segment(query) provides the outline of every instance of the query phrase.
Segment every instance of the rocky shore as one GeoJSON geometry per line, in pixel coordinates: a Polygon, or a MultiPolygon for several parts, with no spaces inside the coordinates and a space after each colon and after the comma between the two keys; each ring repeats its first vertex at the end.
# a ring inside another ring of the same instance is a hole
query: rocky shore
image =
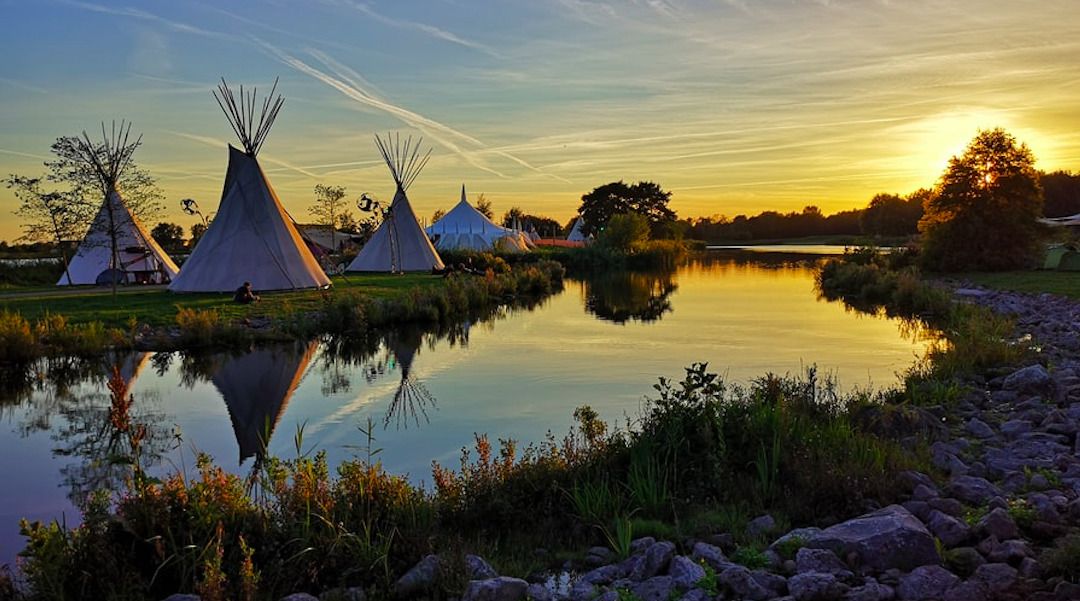
{"type": "MultiPolygon", "coordinates": [[[[898,475],[910,491],[905,500],[826,527],[777,532],[770,516],[761,516],[750,524],[768,544],[758,567],[736,564],[732,534],[721,532],[701,540],[659,541],[647,537],[633,541],[631,556],[619,560],[607,548],[592,548],[583,561],[567,564],[563,572],[524,580],[499,576],[485,560],[471,555],[466,562],[470,580],[461,601],[711,601],[715,600],[874,601],[962,601],[1005,600],[1062,601],[1080,598],[1080,330],[1080,303],[1049,295],[1028,295],[958,286],[953,292],[958,301],[975,303],[1015,316],[1018,332],[1039,351],[1031,365],[1002,368],[1001,373],[966,380],[963,394],[950,406],[919,409],[941,421],[929,450],[936,473],[906,472],[898,475]]],[[[431,554],[396,582],[393,593],[400,598],[425,598],[437,585],[441,561],[431,554]]],[[[364,599],[363,591],[352,589],[319,598],[364,599]]],[[[316,598],[300,593],[286,598],[297,601],[316,598]]]]}

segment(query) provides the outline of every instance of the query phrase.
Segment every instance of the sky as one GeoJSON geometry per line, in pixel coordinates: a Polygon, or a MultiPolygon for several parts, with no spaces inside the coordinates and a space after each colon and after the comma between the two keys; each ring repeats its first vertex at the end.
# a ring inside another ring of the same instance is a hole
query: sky
{"type": "MultiPolygon", "coordinates": [[[[1080,9],[1075,0],[451,0],[362,2],[358,0],[170,2],[87,0],[0,0],[6,26],[0,52],[0,174],[37,175],[56,137],[100,130],[100,122],[127,119],[144,138],[135,160],[154,175],[167,196],[165,220],[190,225],[178,202],[189,197],[211,212],[219,202],[232,132],[209,92],[220,79],[268,91],[276,76],[286,103],[258,158],[287,210],[300,222],[307,221],[315,184],[345,185],[351,199],[365,192],[389,201],[394,185],[372,142],[376,132],[422,136],[433,157],[408,194],[419,217],[454,205],[465,183],[472,201],[483,192],[499,215],[514,206],[565,221],[575,213],[582,194],[612,180],[653,180],[674,193],[670,205],[682,216],[792,211],[814,203],[827,213],[865,205],[876,192],[904,193],[932,185],[952,155],[959,153],[980,128],[1004,127],[1033,150],[1040,170],[1080,170],[1080,9]]],[[[20,235],[13,192],[0,188],[0,240],[20,235]]]]}

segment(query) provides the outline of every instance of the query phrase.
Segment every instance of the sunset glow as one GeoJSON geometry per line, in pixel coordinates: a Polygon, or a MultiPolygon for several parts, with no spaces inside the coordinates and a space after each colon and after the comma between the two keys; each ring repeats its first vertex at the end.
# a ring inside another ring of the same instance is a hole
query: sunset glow
{"type": "MultiPolygon", "coordinates": [[[[0,0],[10,29],[0,44],[5,60],[0,66],[0,173],[37,174],[54,138],[94,129],[101,120],[129,119],[145,138],[136,159],[156,177],[167,195],[168,220],[190,226],[178,203],[189,196],[211,210],[218,203],[232,133],[208,92],[219,78],[268,89],[276,75],[287,102],[260,158],[287,210],[304,222],[315,183],[345,185],[353,198],[366,191],[386,197],[392,185],[371,141],[373,133],[391,131],[423,135],[434,148],[431,163],[409,194],[420,216],[451,207],[462,184],[492,200],[499,215],[514,205],[564,221],[574,213],[583,193],[610,180],[654,180],[674,192],[672,206],[682,216],[788,211],[815,203],[827,213],[865,205],[876,192],[906,192],[931,185],[951,158],[981,129],[1003,127],[1031,148],[1041,170],[1080,169],[1079,13],[1073,0],[1015,1],[766,0],[610,2],[583,0],[403,3],[326,0],[311,3],[253,2],[232,3],[48,0],[0,0]]],[[[11,190],[0,190],[0,240],[19,235],[11,190]]]]}

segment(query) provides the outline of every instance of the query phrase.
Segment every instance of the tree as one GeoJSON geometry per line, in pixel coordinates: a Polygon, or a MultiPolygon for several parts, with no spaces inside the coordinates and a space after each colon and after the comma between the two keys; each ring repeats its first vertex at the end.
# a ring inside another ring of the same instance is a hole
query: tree
{"type": "Polygon", "coordinates": [[[177,224],[166,222],[160,222],[153,227],[150,233],[153,238],[163,247],[170,250],[182,248],[184,244],[183,235],[183,227],[177,224]]]}
{"type": "Polygon", "coordinates": [[[649,223],[645,216],[635,213],[623,213],[612,216],[606,227],[597,238],[597,245],[625,252],[632,252],[649,240],[650,230],[649,223]]]}
{"type": "Polygon", "coordinates": [[[563,230],[562,225],[556,220],[548,217],[526,213],[519,207],[513,207],[504,214],[501,223],[504,227],[513,227],[515,221],[524,228],[534,228],[541,237],[560,237],[563,230]]]}
{"type": "Polygon", "coordinates": [[[66,244],[77,239],[83,230],[89,217],[86,213],[84,204],[72,204],[60,192],[42,192],[40,185],[43,178],[29,178],[12,174],[5,183],[8,187],[13,189],[16,196],[21,202],[20,206],[14,213],[22,219],[23,235],[19,238],[26,241],[37,242],[48,240],[55,241],[60,251],[67,280],[72,281],[68,267],[66,244]]]}
{"type": "Polygon", "coordinates": [[[204,234],[208,228],[208,225],[201,222],[197,222],[191,225],[190,230],[191,237],[188,243],[189,248],[193,249],[204,234]]]}
{"type": "Polygon", "coordinates": [[[355,235],[359,230],[359,225],[354,215],[351,211],[346,210],[337,216],[337,230],[355,235]]]}
{"type": "Polygon", "coordinates": [[[316,224],[326,227],[330,230],[331,238],[331,247],[336,249],[336,226],[338,222],[338,217],[345,209],[346,188],[342,186],[329,186],[322,184],[317,184],[314,188],[315,204],[308,208],[309,213],[316,218],[316,224]]]}
{"type": "Polygon", "coordinates": [[[476,205],[476,209],[482,214],[489,219],[494,219],[494,213],[491,202],[481,193],[477,198],[476,205]]]}
{"type": "Polygon", "coordinates": [[[983,270],[1003,270],[1024,267],[1037,260],[1041,251],[1041,231],[1037,220],[1042,214],[1042,193],[1031,150],[1002,129],[981,130],[961,156],[953,156],[924,209],[924,215],[919,224],[922,240],[921,259],[925,268],[942,271],[983,270]]]}
{"type": "Polygon", "coordinates": [[[612,217],[618,214],[634,213],[644,216],[654,233],[660,233],[668,224],[676,219],[676,215],[667,205],[672,194],[662,189],[657,183],[642,181],[630,186],[621,180],[601,186],[582,196],[582,203],[578,211],[583,220],[582,230],[585,235],[595,235],[602,231],[612,217]]]}
{"type": "Polygon", "coordinates": [[[1040,183],[1044,191],[1044,203],[1043,212],[1045,217],[1064,217],[1080,213],[1080,174],[1076,174],[1066,171],[1056,171],[1056,172],[1040,174],[1040,183]]]}
{"type": "Polygon", "coordinates": [[[916,234],[918,230],[918,224],[923,214],[923,203],[930,194],[929,190],[920,190],[905,197],[894,194],[876,194],[860,218],[860,226],[862,233],[874,236],[903,236],[916,234]]]}
{"type": "Polygon", "coordinates": [[[446,212],[442,209],[436,209],[432,215],[431,220],[431,224],[435,223],[445,216],[446,212]]]}

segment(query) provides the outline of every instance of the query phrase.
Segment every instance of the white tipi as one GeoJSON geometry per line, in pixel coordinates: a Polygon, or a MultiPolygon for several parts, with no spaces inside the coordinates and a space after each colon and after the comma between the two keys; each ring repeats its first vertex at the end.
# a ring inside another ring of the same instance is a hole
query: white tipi
{"type": "Polygon", "coordinates": [[[82,139],[77,139],[76,150],[81,160],[89,165],[99,180],[104,196],[103,202],[87,232],[58,282],[57,286],[90,284],[139,283],[167,283],[177,275],[179,269],[126,206],[117,189],[117,181],[130,163],[131,155],[141,142],[141,138],[129,144],[130,124],[121,123],[118,132],[114,121],[112,136],[105,135],[104,123],[102,128],[103,144],[96,148],[84,131],[82,139]]]}
{"type": "Polygon", "coordinates": [[[583,221],[581,217],[577,217],[574,222],[570,232],[567,238],[568,241],[577,242],[584,242],[588,240],[582,231],[583,221]]]}
{"type": "Polygon", "coordinates": [[[256,157],[283,103],[281,96],[274,97],[277,81],[263,103],[260,115],[255,114],[255,91],[246,97],[241,85],[238,99],[222,80],[215,97],[244,147],[244,152],[229,145],[229,162],[221,200],[216,215],[168,290],[175,292],[231,292],[248,281],[256,291],[325,287],[331,283],[304,241],[293,220],[283,207],[258,163],[256,157]]]}
{"type": "Polygon", "coordinates": [[[467,200],[464,184],[459,202],[438,221],[426,229],[427,234],[434,240],[435,247],[440,250],[488,250],[497,249],[511,251],[529,251],[529,245],[525,240],[525,236],[517,230],[497,225],[471,205],[467,200]]]}
{"type": "Polygon", "coordinates": [[[421,158],[419,153],[420,139],[414,147],[410,136],[403,144],[399,136],[392,138],[388,135],[385,141],[376,136],[376,144],[394,179],[396,187],[394,198],[379,227],[348,267],[347,272],[414,272],[445,268],[441,258],[421,227],[406,195],[406,190],[426,164],[431,150],[421,158]]]}

